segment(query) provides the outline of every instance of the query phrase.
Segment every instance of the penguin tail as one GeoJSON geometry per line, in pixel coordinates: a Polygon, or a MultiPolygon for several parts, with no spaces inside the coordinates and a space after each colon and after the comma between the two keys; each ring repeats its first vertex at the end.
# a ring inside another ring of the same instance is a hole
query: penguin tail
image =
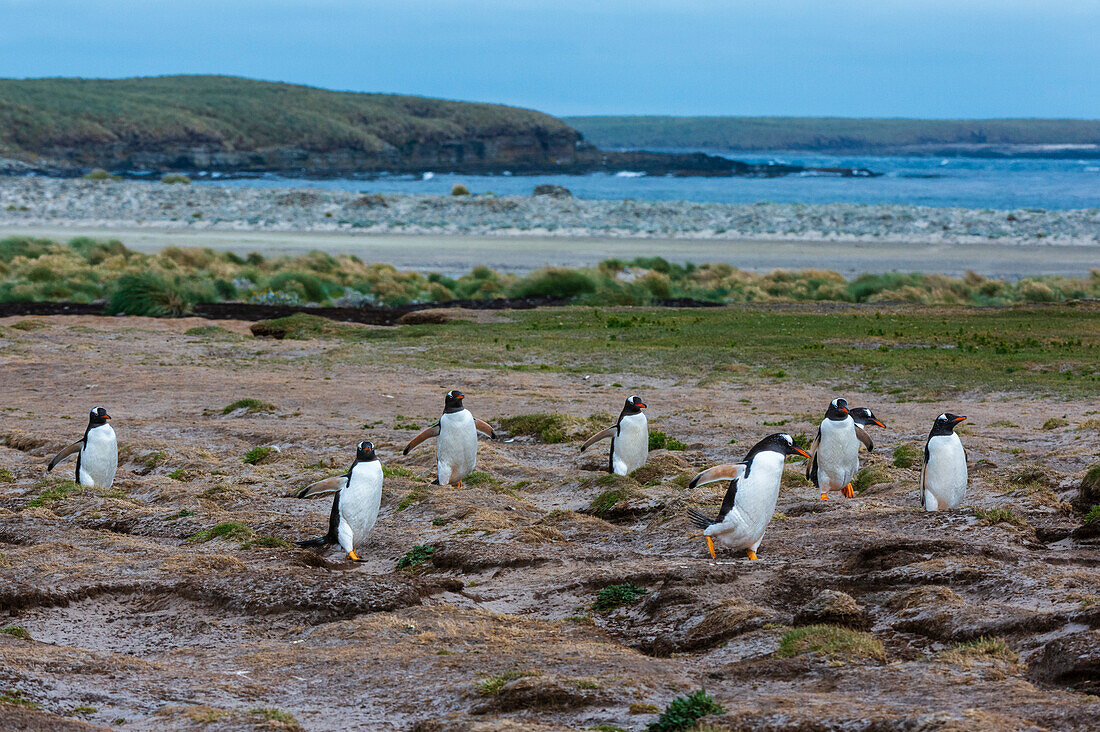
{"type": "Polygon", "coordinates": [[[441,485],[438,475],[431,483],[430,485],[441,485]]]}
{"type": "Polygon", "coordinates": [[[305,548],[325,546],[333,543],[328,535],[318,538],[294,542],[297,546],[305,548]]]}
{"type": "Polygon", "coordinates": [[[689,508],[687,512],[690,521],[697,527],[702,529],[706,529],[715,522],[698,510],[689,508]]]}

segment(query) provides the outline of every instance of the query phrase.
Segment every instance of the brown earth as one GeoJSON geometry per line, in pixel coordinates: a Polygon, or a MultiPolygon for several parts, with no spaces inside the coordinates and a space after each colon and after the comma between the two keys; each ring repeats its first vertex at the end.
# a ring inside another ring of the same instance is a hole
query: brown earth
{"type": "Polygon", "coordinates": [[[1058,403],[1023,395],[973,393],[950,404],[895,402],[878,395],[848,394],[850,402],[871,404],[888,428],[875,431],[876,453],[863,459],[886,475],[852,500],[818,501],[793,462],[757,563],[725,552],[714,562],[683,513],[688,505],[716,513],[724,485],[686,489],[686,477],[699,468],[741,457],[762,434],[777,429],[813,434],[812,418],[833,395],[815,386],[762,383],[741,391],[645,375],[414,369],[402,364],[367,368],[340,362],[341,342],[254,340],[245,322],[218,321],[241,337],[183,335],[206,321],[50,316],[29,329],[11,329],[21,318],[0,319],[0,469],[0,556],[0,626],[21,626],[31,639],[0,633],[0,727],[7,729],[379,729],[641,729],[674,697],[704,686],[729,712],[706,720],[719,729],[824,730],[1094,729],[1100,713],[1100,552],[1069,503],[1100,446],[1097,430],[1040,428],[1054,412],[1079,425],[1098,406],[1088,401],[1058,403]],[[428,444],[402,459],[400,446],[437,417],[445,388],[461,387],[474,414],[486,420],[540,410],[583,417],[616,411],[625,391],[617,381],[644,394],[656,427],[688,444],[685,452],[655,452],[643,474],[611,483],[623,493],[602,519],[585,511],[608,487],[577,440],[547,446],[528,437],[481,443],[478,468],[488,474],[460,489],[432,486],[435,454],[428,444]],[[330,504],[287,497],[303,484],[346,469],[355,441],[370,437],[387,469],[406,468],[387,478],[381,517],[360,564],[251,537],[188,542],[188,537],[225,522],[241,522],[258,535],[294,541],[322,534],[330,504]],[[973,474],[967,505],[953,513],[925,514],[916,506],[916,470],[892,467],[893,446],[920,443],[931,419],[949,406],[974,424],[964,435],[973,474]],[[73,470],[71,461],[47,477],[48,458],[82,433],[88,408],[102,404],[110,409],[120,441],[120,470],[113,491],[83,491],[26,505],[73,470]],[[866,629],[883,649],[776,654],[791,626],[811,622],[866,629]],[[603,613],[590,609],[600,588],[627,581],[647,590],[638,603],[603,613]],[[415,572],[393,567],[416,544],[436,547],[431,561],[415,572]],[[275,411],[221,411],[245,396],[271,403],[275,411]],[[281,448],[256,466],[241,462],[246,451],[266,444],[281,448]],[[979,519],[974,509],[1009,509],[1019,524],[979,519]],[[983,653],[967,641],[1001,637],[1009,649],[983,653]]]}

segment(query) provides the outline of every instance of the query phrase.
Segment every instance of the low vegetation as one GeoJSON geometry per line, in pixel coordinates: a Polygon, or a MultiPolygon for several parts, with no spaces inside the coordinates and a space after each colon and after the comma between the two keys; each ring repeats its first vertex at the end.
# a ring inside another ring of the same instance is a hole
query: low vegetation
{"type": "Polygon", "coordinates": [[[489,697],[494,696],[499,693],[505,684],[509,681],[531,675],[529,672],[511,671],[498,674],[490,675],[486,676],[483,680],[477,683],[476,687],[478,695],[489,697]]]}
{"type": "Polygon", "coordinates": [[[22,690],[13,688],[0,693],[0,705],[6,705],[37,709],[41,707],[39,704],[25,696],[22,690]]]}
{"type": "Polygon", "coordinates": [[[428,545],[415,545],[413,548],[399,559],[395,566],[396,570],[415,569],[430,561],[435,551],[435,547],[428,545]]]}
{"type": "Polygon", "coordinates": [[[989,509],[975,508],[974,513],[982,525],[995,525],[1003,523],[1022,528],[1026,528],[1028,525],[1026,521],[1011,510],[1007,508],[995,508],[989,509]]]}
{"type": "Polygon", "coordinates": [[[819,624],[796,628],[786,633],[782,638],[776,654],[780,658],[797,656],[807,654],[819,654],[829,657],[841,657],[845,656],[871,658],[878,660],[885,660],[885,653],[882,643],[870,634],[838,626],[819,624]]]}
{"type": "Polygon", "coordinates": [[[33,640],[30,634],[26,629],[21,626],[15,625],[8,625],[0,629],[0,634],[4,634],[26,640],[33,640]]]}
{"type": "Polygon", "coordinates": [[[243,409],[248,413],[267,412],[275,412],[277,407],[273,404],[252,398],[244,398],[235,401],[223,408],[222,414],[229,414],[235,411],[243,409]]]}
{"type": "Polygon", "coordinates": [[[632,583],[623,583],[606,586],[597,592],[595,601],[591,607],[598,612],[606,612],[627,605],[636,603],[647,593],[646,589],[638,587],[632,583]]]}
{"type": "Polygon", "coordinates": [[[886,470],[879,466],[870,466],[860,470],[852,482],[854,490],[858,493],[862,493],[874,485],[887,482],[891,479],[886,470]]]}
{"type": "Polygon", "coordinates": [[[939,655],[941,659],[950,662],[964,665],[973,660],[986,659],[995,659],[1013,663],[1018,660],[1018,656],[1007,644],[1002,638],[984,636],[974,640],[956,644],[939,655]]]}
{"type": "Polygon", "coordinates": [[[60,503],[75,495],[79,495],[85,492],[85,487],[72,481],[64,480],[48,484],[37,496],[26,503],[24,508],[44,507],[48,508],[60,503]]]}
{"type": "MultiPolygon", "coordinates": [[[[1038,277],[1013,281],[989,279],[973,273],[959,279],[940,275],[892,273],[864,275],[850,281],[837,272],[811,270],[762,274],[740,271],[727,264],[675,265],[659,257],[604,261],[594,268],[575,269],[547,268],[519,277],[478,266],[460,277],[400,271],[390,265],[368,264],[353,255],[335,256],[314,251],[302,256],[269,258],[253,253],[244,258],[231,252],[169,247],[156,254],[134,253],[119,242],[76,238],[65,244],[25,236],[0,239],[0,301],[107,301],[111,312],[135,315],[168,316],[186,313],[198,303],[228,301],[294,305],[309,303],[344,306],[380,305],[389,306],[468,299],[482,300],[503,297],[545,297],[595,305],[645,305],[664,298],[687,298],[716,303],[760,303],[800,301],[868,303],[897,301],[920,304],[987,305],[1061,301],[1100,297],[1100,268],[1086,278],[1038,277]]],[[[626,332],[646,324],[645,318],[611,313],[606,319],[607,326],[626,332]]]]}
{"type": "Polygon", "coordinates": [[[271,446],[258,446],[249,450],[242,459],[245,464],[260,464],[277,451],[271,446]]]}
{"type": "Polygon", "coordinates": [[[658,719],[646,727],[646,732],[678,732],[689,729],[694,726],[698,719],[709,714],[724,714],[726,710],[701,688],[691,694],[675,698],[668,706],[658,719]]]}
{"type": "Polygon", "coordinates": [[[670,437],[660,430],[649,430],[649,442],[648,449],[652,451],[660,449],[666,449],[672,451],[682,451],[687,449],[687,445],[674,437],[670,437]]]}
{"type": "Polygon", "coordinates": [[[921,455],[920,451],[914,446],[906,444],[902,444],[895,447],[893,451],[893,466],[900,468],[907,469],[917,465],[921,455]]]}

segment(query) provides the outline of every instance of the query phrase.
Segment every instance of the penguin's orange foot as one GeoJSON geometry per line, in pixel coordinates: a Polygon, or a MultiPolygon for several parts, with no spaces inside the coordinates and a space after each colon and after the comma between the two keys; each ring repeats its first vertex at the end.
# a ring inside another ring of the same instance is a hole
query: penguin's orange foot
{"type": "Polygon", "coordinates": [[[716,558],[716,554],[713,541],[709,535],[705,537],[707,543],[709,552],[712,558],[716,558]]]}
{"type": "Polygon", "coordinates": [[[843,492],[844,496],[848,498],[854,498],[854,490],[852,485],[853,484],[849,483],[844,487],[843,492]]]}
{"type": "Polygon", "coordinates": [[[455,485],[457,488],[461,489],[465,486],[463,486],[463,483],[460,479],[455,485]]]}
{"type": "Polygon", "coordinates": [[[749,560],[754,561],[758,559],[757,555],[756,554],[752,549],[748,549],[747,551],[746,549],[747,556],[749,560]]]}
{"type": "Polygon", "coordinates": [[[828,497],[826,492],[822,492],[821,495],[820,500],[828,500],[828,497]]]}
{"type": "Polygon", "coordinates": [[[348,552],[347,558],[352,561],[359,562],[363,561],[356,552],[353,550],[348,552]]]}

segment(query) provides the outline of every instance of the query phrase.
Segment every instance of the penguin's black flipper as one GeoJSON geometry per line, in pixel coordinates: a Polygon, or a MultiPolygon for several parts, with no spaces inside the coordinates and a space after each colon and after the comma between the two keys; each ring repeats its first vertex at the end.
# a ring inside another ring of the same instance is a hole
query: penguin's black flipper
{"type": "Polygon", "coordinates": [[[323,546],[333,543],[328,541],[328,536],[318,538],[294,542],[297,546],[305,548],[323,546]]]}
{"type": "Polygon", "coordinates": [[[874,443],[868,432],[859,425],[855,425],[855,433],[860,442],[867,448],[869,452],[873,453],[874,449],[874,443]]]}
{"type": "Polygon", "coordinates": [[[699,528],[705,529],[714,523],[714,521],[696,509],[688,508],[687,513],[689,518],[692,523],[699,528]]]}
{"type": "Polygon", "coordinates": [[[74,454],[78,453],[84,444],[83,438],[70,445],[61,451],[52,459],[47,468],[47,472],[50,472],[60,462],[74,454]]]}

